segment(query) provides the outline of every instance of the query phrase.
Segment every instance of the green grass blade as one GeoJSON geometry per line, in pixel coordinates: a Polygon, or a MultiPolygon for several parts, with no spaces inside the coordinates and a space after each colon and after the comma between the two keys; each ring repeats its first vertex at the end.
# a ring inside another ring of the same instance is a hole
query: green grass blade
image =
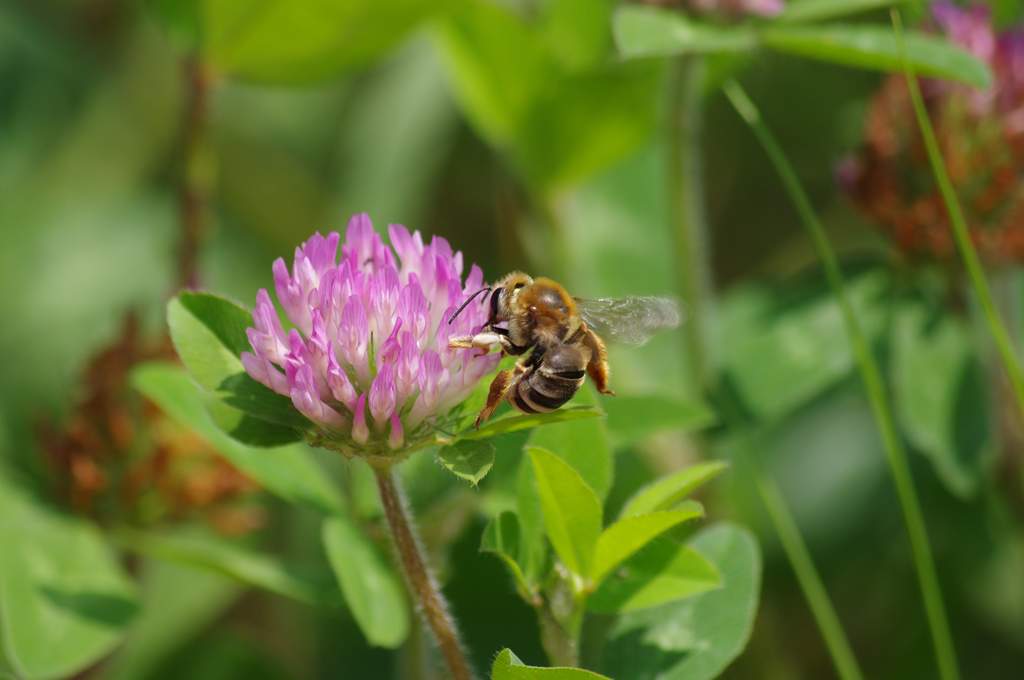
{"type": "Polygon", "coordinates": [[[774,136],[763,122],[756,107],[736,80],[725,83],[724,89],[733,106],[758,138],[795,206],[801,221],[811,237],[839,306],[869,400],[873,415],[878,425],[910,540],[919,582],[941,677],[945,680],[952,680],[958,677],[956,658],[922,510],[914,487],[906,452],[896,429],[892,409],[879,366],[872,352],[849,299],[836,255],[803,187],[774,136]]]}
{"type": "Polygon", "coordinates": [[[932,125],[926,111],[916,76],[912,66],[906,58],[905,44],[900,14],[894,8],[891,13],[893,26],[901,52],[903,67],[917,120],[925,145],[930,164],[948,213],[955,241],[971,283],[1002,361],[1009,376],[1019,408],[1024,414],[1024,374],[1007,328],[999,314],[979,257],[970,236],[964,215],[955,189],[950,178],[932,125]]]}
{"type": "Polygon", "coordinates": [[[755,457],[744,449],[743,454],[747,460],[747,466],[751,471],[758,492],[806,599],[831,655],[840,680],[862,680],[863,674],[861,670],[819,573],[817,571],[808,548],[776,482],[770,477],[755,457]]]}
{"type": "Polygon", "coordinates": [[[779,23],[800,24],[828,21],[847,17],[855,14],[889,7],[909,0],[799,0],[788,2],[783,11],[773,19],[779,23]]]}

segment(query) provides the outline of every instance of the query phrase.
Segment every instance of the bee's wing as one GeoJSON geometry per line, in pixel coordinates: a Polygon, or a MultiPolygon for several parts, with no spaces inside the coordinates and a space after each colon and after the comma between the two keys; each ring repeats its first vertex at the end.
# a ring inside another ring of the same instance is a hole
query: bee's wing
{"type": "Polygon", "coordinates": [[[582,320],[603,339],[617,343],[633,345],[641,345],[657,332],[677,327],[682,319],[682,313],[678,301],[670,298],[650,296],[628,296],[621,298],[576,298],[577,306],[582,320]]]}

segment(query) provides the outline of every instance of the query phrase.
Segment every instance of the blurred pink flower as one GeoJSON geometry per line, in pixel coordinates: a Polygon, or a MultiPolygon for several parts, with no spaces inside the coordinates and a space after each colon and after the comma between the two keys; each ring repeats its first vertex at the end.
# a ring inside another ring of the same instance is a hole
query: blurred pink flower
{"type": "Polygon", "coordinates": [[[931,5],[932,15],[941,30],[953,41],[980,59],[987,62],[991,60],[995,51],[995,34],[991,21],[989,8],[984,5],[976,5],[966,8],[962,8],[947,0],[941,0],[931,5]]]}
{"type": "Polygon", "coordinates": [[[745,15],[772,16],[779,14],[784,8],[784,0],[689,0],[688,5],[693,11],[706,14],[717,14],[736,17],[745,15]]]}
{"type": "Polygon", "coordinates": [[[255,380],[290,398],[296,409],[315,423],[320,435],[348,453],[361,454],[413,448],[431,438],[437,421],[467,397],[481,378],[494,369],[500,357],[448,349],[448,337],[476,333],[486,321],[487,309],[471,304],[450,325],[447,320],[467,296],[483,286],[483,272],[474,264],[462,283],[463,254],[453,251],[446,240],[435,236],[426,246],[420,234],[395,224],[388,227],[390,247],[376,234],[368,216],[359,213],[350,220],[343,245],[337,232],[315,234],[296,250],[291,272],[281,258],[272,264],[277,298],[294,327],[286,333],[266,289],[259,290],[251,328],[246,331],[253,351],[241,355],[246,370],[255,380]]]}
{"type": "Polygon", "coordinates": [[[936,80],[926,80],[925,91],[931,97],[960,96],[966,91],[973,115],[999,114],[1008,124],[1019,124],[1024,111],[1024,30],[1018,29],[997,33],[991,19],[990,7],[982,4],[961,7],[948,0],[941,0],[931,5],[932,15],[937,27],[955,43],[989,65],[993,75],[993,86],[986,91],[936,80]]]}

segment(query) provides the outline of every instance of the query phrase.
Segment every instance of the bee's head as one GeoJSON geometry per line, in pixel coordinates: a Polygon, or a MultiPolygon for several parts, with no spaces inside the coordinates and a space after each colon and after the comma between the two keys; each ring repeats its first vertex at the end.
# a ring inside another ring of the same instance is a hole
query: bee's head
{"type": "Polygon", "coordinates": [[[521,289],[533,283],[533,279],[527,274],[520,272],[512,272],[501,279],[492,286],[483,288],[471,295],[448,320],[450,324],[474,298],[483,293],[484,299],[489,306],[488,325],[506,321],[511,317],[515,302],[521,289]]]}
{"type": "Polygon", "coordinates": [[[508,320],[512,316],[516,301],[522,289],[532,284],[534,280],[529,275],[518,271],[508,274],[496,283],[490,297],[490,324],[508,320]]]}

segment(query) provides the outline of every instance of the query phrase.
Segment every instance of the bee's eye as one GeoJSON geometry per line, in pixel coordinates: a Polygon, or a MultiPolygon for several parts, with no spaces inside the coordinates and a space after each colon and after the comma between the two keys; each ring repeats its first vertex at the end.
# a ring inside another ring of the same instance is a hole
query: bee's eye
{"type": "Polygon", "coordinates": [[[517,290],[524,287],[525,285],[525,283],[521,282],[514,284],[514,290],[517,290]]]}

